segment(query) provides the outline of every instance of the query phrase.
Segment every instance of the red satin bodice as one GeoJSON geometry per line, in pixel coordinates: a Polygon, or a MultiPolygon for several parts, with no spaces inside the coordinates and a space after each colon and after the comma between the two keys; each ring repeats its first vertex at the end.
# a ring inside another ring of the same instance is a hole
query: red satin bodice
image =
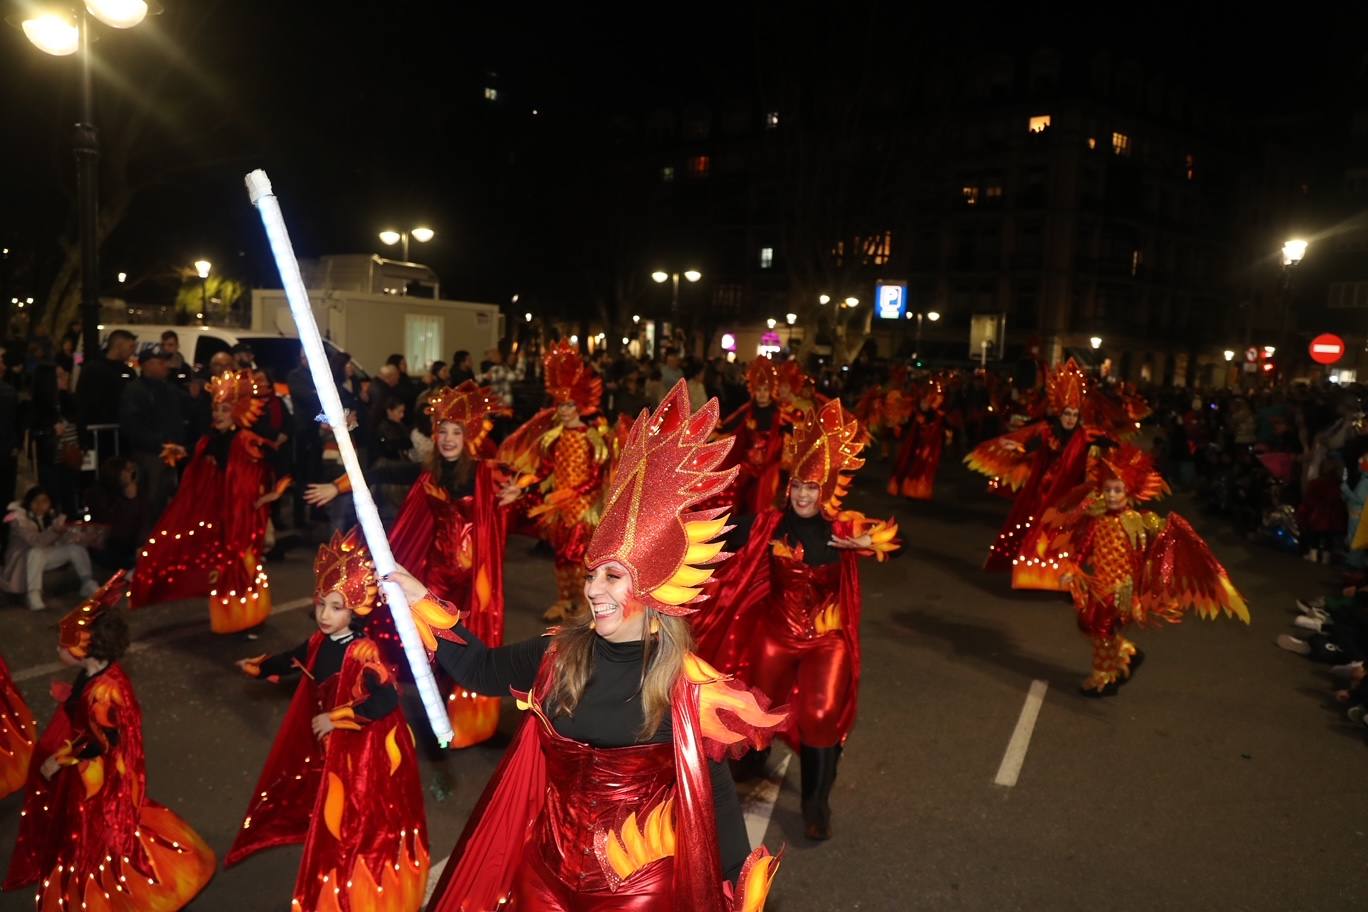
{"type": "Polygon", "coordinates": [[[675,784],[674,747],[669,743],[635,745],[618,748],[597,748],[560,736],[545,723],[540,728],[547,775],[546,807],[536,839],[542,860],[568,886],[578,891],[609,889],[604,867],[594,850],[598,831],[616,831],[632,812],[642,821],[651,809],[669,799],[675,784]]]}
{"type": "Polygon", "coordinates": [[[792,638],[802,640],[814,638],[836,628],[829,627],[821,631],[817,630],[817,614],[839,600],[841,563],[837,561],[821,566],[813,567],[798,559],[774,554],[772,569],[775,589],[778,596],[773,605],[770,623],[792,638]]]}

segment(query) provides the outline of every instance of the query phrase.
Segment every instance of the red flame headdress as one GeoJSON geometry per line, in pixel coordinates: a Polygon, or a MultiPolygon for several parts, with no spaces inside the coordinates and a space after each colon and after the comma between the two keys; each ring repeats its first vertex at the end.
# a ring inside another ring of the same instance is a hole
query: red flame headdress
{"type": "Polygon", "coordinates": [[[314,571],[316,579],[315,598],[321,600],[334,591],[342,595],[346,607],[358,616],[367,616],[373,609],[377,601],[379,581],[358,526],[344,536],[336,531],[330,542],[320,547],[315,560],[314,571]]]}
{"type": "Polygon", "coordinates": [[[1117,479],[1123,482],[1130,500],[1137,502],[1158,498],[1170,492],[1169,486],[1156,469],[1150,456],[1135,446],[1128,444],[1122,444],[1104,451],[1089,462],[1089,480],[1094,489],[1100,489],[1105,481],[1117,479]]]}
{"type": "Polygon", "coordinates": [[[249,427],[259,418],[265,407],[264,397],[269,393],[257,383],[252,371],[245,370],[229,371],[214,377],[209,381],[208,388],[214,405],[227,404],[231,406],[233,423],[238,427],[249,427]]]}
{"type": "Polygon", "coordinates": [[[848,491],[849,475],[863,466],[865,461],[857,456],[868,443],[868,435],[854,416],[844,408],[839,399],[833,399],[824,404],[816,414],[800,418],[786,442],[786,461],[791,467],[791,480],[819,484],[820,500],[825,515],[832,516],[839,512],[842,499],[848,491]]]}
{"type": "Polygon", "coordinates": [[[777,364],[777,384],[781,387],[785,387],[792,394],[796,396],[804,392],[814,382],[804,372],[798,362],[792,358],[777,364]]]}
{"type": "Polygon", "coordinates": [[[82,659],[86,657],[91,639],[91,629],[100,616],[119,603],[125,593],[126,572],[120,569],[98,590],[59,621],[59,645],[64,648],[75,658],[82,659]]]}
{"type": "Polygon", "coordinates": [[[443,387],[431,396],[426,405],[425,412],[431,417],[435,434],[437,426],[445,421],[458,424],[463,428],[466,448],[468,453],[474,456],[493,426],[489,416],[510,413],[507,408],[491,390],[468,380],[455,387],[443,387]]]}
{"type": "Polygon", "coordinates": [[[602,381],[592,369],[585,365],[576,348],[566,340],[561,340],[550,347],[543,359],[544,374],[546,389],[557,405],[574,402],[580,414],[588,414],[598,410],[602,394],[602,381]]]}
{"type": "Polygon", "coordinates": [[[1049,372],[1046,382],[1047,409],[1050,414],[1057,415],[1067,408],[1081,410],[1088,393],[1089,381],[1087,375],[1081,367],[1073,358],[1069,358],[1064,364],[1049,372]]]}
{"type": "Polygon", "coordinates": [[[658,612],[680,617],[697,611],[697,604],[707,598],[701,588],[714,572],[707,567],[722,558],[722,542],[714,540],[726,527],[725,507],[692,511],[693,506],[722,492],[733,480],[739,467],[717,471],[734,442],[730,437],[708,442],[719,418],[719,403],[713,398],[691,416],[686,384],[681,379],[652,414],[642,413],[632,425],[605,502],[601,521],[588,546],[585,562],[592,569],[614,559],[629,569],[635,594],[658,612]]]}
{"type": "Polygon", "coordinates": [[[752,397],[759,388],[767,388],[772,398],[777,396],[779,383],[779,371],[776,363],[766,356],[760,356],[755,358],[748,366],[746,374],[746,383],[752,397]]]}

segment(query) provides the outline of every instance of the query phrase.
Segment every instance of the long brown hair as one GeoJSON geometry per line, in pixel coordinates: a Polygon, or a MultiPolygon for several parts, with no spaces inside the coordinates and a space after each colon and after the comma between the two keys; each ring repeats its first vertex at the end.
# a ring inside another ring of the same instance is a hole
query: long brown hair
{"type": "MultiPolygon", "coordinates": [[[[647,742],[656,732],[670,709],[670,699],[675,684],[683,669],[683,661],[693,644],[690,626],[682,618],[666,616],[646,606],[643,631],[643,670],[639,688],[642,696],[643,722],[637,732],[637,743],[647,742]],[[650,632],[654,625],[658,632],[650,632]]],[[[582,619],[570,626],[564,627],[556,634],[554,676],[549,696],[549,704],[556,715],[573,716],[592,672],[594,648],[597,635],[592,625],[592,611],[587,611],[582,619]]]]}
{"type": "Polygon", "coordinates": [[[469,482],[472,475],[474,462],[464,444],[458,459],[448,460],[442,457],[437,445],[436,439],[440,431],[440,423],[435,423],[432,429],[433,448],[425,466],[436,484],[453,496],[457,495],[469,482]]]}

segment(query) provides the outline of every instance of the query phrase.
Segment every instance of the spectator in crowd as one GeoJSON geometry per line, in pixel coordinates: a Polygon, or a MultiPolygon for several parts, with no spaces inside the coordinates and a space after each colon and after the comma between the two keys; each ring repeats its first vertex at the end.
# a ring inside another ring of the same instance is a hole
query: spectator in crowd
{"type": "Polygon", "coordinates": [[[697,412],[708,400],[708,394],[703,379],[705,371],[705,365],[697,359],[691,358],[683,365],[683,372],[686,382],[690,402],[691,410],[697,412]]]}
{"type": "Polygon", "coordinates": [[[526,374],[526,363],[520,351],[513,365],[508,364],[510,348],[507,340],[503,340],[498,348],[487,351],[488,366],[479,379],[480,384],[487,385],[509,411],[509,415],[497,416],[493,419],[494,428],[492,437],[497,441],[501,441],[516,428],[517,422],[514,416],[515,403],[514,384],[523,382],[526,374]]]}
{"type": "Polygon", "coordinates": [[[664,363],[660,368],[660,379],[663,392],[669,392],[683,376],[680,352],[674,348],[667,348],[665,352],[664,363]]]}
{"type": "Polygon", "coordinates": [[[160,343],[162,351],[167,355],[170,380],[183,388],[189,384],[193,366],[187,363],[180,349],[180,341],[177,333],[172,330],[166,330],[161,335],[160,343]]]}
{"type": "Polygon", "coordinates": [[[446,362],[438,360],[432,363],[424,378],[425,389],[429,391],[435,388],[449,384],[450,374],[446,362]]]}
{"type": "Polygon", "coordinates": [[[60,512],[75,516],[79,511],[79,474],[84,460],[76,425],[76,400],[69,390],[70,374],[59,364],[40,364],[35,369],[32,382],[32,395],[28,432],[39,483],[49,492],[60,512]]]}
{"type": "Polygon", "coordinates": [[[10,593],[27,593],[28,608],[34,611],[44,610],[44,571],[70,564],[80,579],[82,597],[87,597],[99,587],[92,578],[91,561],[86,548],[78,542],[78,531],[71,527],[66,516],[55,511],[51,498],[41,487],[36,485],[29,488],[21,500],[11,503],[5,520],[11,531],[6,553],[3,586],[10,593]]]}
{"type": "Polygon", "coordinates": [[[423,385],[410,376],[407,359],[401,354],[396,353],[389,356],[386,363],[396,368],[399,373],[399,380],[395,390],[399,398],[404,404],[408,413],[411,414],[418,395],[422,392],[423,385]]]}
{"type": "Polygon", "coordinates": [[[237,343],[229,350],[234,362],[233,368],[239,370],[254,370],[256,366],[254,359],[254,353],[250,346],[245,343],[237,343]]]}
{"type": "Polygon", "coordinates": [[[653,403],[649,402],[643,393],[640,372],[633,367],[619,379],[618,386],[610,398],[606,413],[610,420],[616,421],[619,416],[626,416],[629,421],[634,420],[642,410],[650,408],[653,403]]]}
{"type": "Polygon", "coordinates": [[[1345,535],[1348,524],[1347,508],[1340,489],[1344,468],[1339,454],[1332,454],[1326,458],[1322,471],[1305,485],[1301,502],[1296,513],[1303,555],[1311,562],[1329,563],[1338,543],[1345,535]]]}
{"type": "Polygon", "coordinates": [[[210,358],[209,365],[210,378],[215,377],[238,368],[234,355],[228,352],[217,352],[210,358]]]}
{"type": "MultiPolygon", "coordinates": [[[[119,424],[120,402],[123,390],[134,378],[134,373],[127,363],[136,350],[136,336],[124,330],[114,330],[109,336],[103,357],[83,366],[79,376],[76,391],[78,423],[88,446],[96,443],[88,436],[91,426],[110,426],[119,424]]],[[[112,447],[112,438],[106,438],[97,442],[112,447]]]]}
{"type": "Polygon", "coordinates": [[[139,531],[147,527],[149,521],[139,490],[137,465],[129,458],[117,456],[105,460],[99,468],[97,484],[86,493],[86,502],[91,524],[100,528],[104,534],[99,546],[91,549],[91,558],[107,575],[118,569],[133,571],[138,551],[144,540],[139,531]]]}
{"type": "Polygon", "coordinates": [[[125,388],[121,397],[119,416],[123,453],[133,459],[139,468],[140,486],[147,513],[153,523],[161,515],[176,487],[176,470],[162,460],[167,445],[186,447],[184,393],[168,381],[169,366],[166,354],[157,347],[143,351],[141,358],[142,375],[125,388]]]}
{"type": "Polygon", "coordinates": [[[202,436],[207,433],[212,425],[212,399],[207,389],[210,376],[207,368],[199,368],[192,371],[185,389],[186,395],[182,401],[185,420],[185,439],[187,447],[193,447],[202,436]]]}
{"type": "Polygon", "coordinates": [[[475,379],[470,352],[465,350],[458,350],[453,354],[450,373],[450,385],[456,386],[465,381],[475,379]]]}

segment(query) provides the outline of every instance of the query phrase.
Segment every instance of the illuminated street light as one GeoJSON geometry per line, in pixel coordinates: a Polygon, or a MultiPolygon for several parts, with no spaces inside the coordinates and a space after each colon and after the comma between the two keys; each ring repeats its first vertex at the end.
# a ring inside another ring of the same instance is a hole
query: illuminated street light
{"type": "Polygon", "coordinates": [[[860,302],[857,297],[852,296],[846,298],[844,302],[845,306],[849,308],[857,308],[860,302]]]}
{"type": "Polygon", "coordinates": [[[25,35],[39,50],[54,56],[67,56],[75,53],[80,48],[80,29],[70,15],[48,12],[23,21],[21,27],[25,35]]]}
{"type": "Polygon", "coordinates": [[[933,322],[937,322],[941,318],[941,314],[936,311],[929,311],[926,315],[927,319],[933,322]]]}
{"type": "Polygon", "coordinates": [[[533,316],[531,312],[527,312],[524,314],[525,322],[529,323],[533,321],[533,316]]]}
{"type": "Polygon", "coordinates": [[[669,279],[670,275],[663,271],[658,270],[651,273],[651,278],[658,284],[663,283],[669,279]]]}
{"type": "Polygon", "coordinates": [[[786,322],[789,326],[793,326],[796,322],[797,318],[797,314],[789,312],[791,313],[786,313],[785,318],[786,322]]]}
{"type": "Polygon", "coordinates": [[[776,327],[777,323],[776,319],[772,318],[768,318],[766,322],[768,328],[772,330],[776,327]]]}
{"type": "Polygon", "coordinates": [[[431,241],[435,235],[434,229],[424,226],[418,226],[406,231],[396,231],[392,229],[385,229],[378,233],[379,240],[387,246],[401,245],[403,262],[410,262],[410,239],[423,243],[431,241]]]}
{"type": "Polygon", "coordinates": [[[824,305],[830,303],[831,299],[830,295],[823,293],[818,298],[819,304],[824,305]]]}
{"type": "Polygon", "coordinates": [[[429,227],[420,226],[412,229],[410,233],[413,239],[421,243],[427,243],[433,239],[435,232],[429,227]]]}
{"type": "Polygon", "coordinates": [[[1303,258],[1309,245],[1307,241],[1302,239],[1289,239],[1282,245],[1283,263],[1284,266],[1297,266],[1303,258]]]}
{"type": "Polygon", "coordinates": [[[683,274],[685,279],[691,283],[696,283],[702,278],[702,274],[698,270],[694,270],[686,270],[683,274]]]}
{"type": "MultiPolygon", "coordinates": [[[[651,273],[651,278],[658,284],[662,284],[668,280],[672,282],[672,291],[671,314],[672,318],[677,324],[679,317],[679,292],[681,273],[677,272],[670,273],[663,270],[657,270],[651,273]]],[[[696,269],[686,269],[681,275],[691,283],[696,283],[702,279],[702,273],[696,269]]]]}
{"type": "Polygon", "coordinates": [[[1089,344],[1093,350],[1098,350],[1102,346],[1103,340],[1100,336],[1092,336],[1089,340],[1089,344]]]}
{"type": "Polygon", "coordinates": [[[210,274],[212,265],[209,260],[201,259],[194,262],[194,267],[198,276],[202,279],[206,279],[210,274]]]}
{"type": "Polygon", "coordinates": [[[1223,357],[1226,362],[1232,362],[1236,354],[1234,350],[1227,349],[1223,351],[1223,357]]]}
{"type": "Polygon", "coordinates": [[[148,4],[143,0],[86,0],[85,5],[89,13],[106,25],[118,29],[132,28],[142,22],[148,13],[148,4]]]}
{"type": "Polygon", "coordinates": [[[117,274],[117,281],[121,284],[125,283],[127,279],[127,273],[122,271],[117,274]]]}
{"type": "Polygon", "coordinates": [[[640,315],[634,314],[632,317],[632,321],[635,325],[640,323],[640,315]]]}

